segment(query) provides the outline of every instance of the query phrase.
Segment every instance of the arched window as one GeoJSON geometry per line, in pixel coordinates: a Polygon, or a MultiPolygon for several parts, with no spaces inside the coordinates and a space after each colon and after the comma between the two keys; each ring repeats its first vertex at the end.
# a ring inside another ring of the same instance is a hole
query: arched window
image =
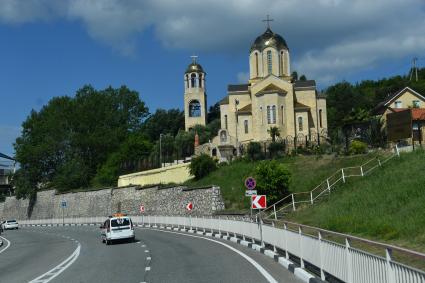
{"type": "Polygon", "coordinates": [[[267,59],[268,73],[269,75],[272,74],[272,54],[271,50],[268,50],[267,53],[267,59]]]}
{"type": "Polygon", "coordinates": [[[194,88],[195,86],[196,78],[196,74],[191,74],[191,87],[194,88]]]}
{"type": "Polygon", "coordinates": [[[267,120],[268,124],[271,124],[271,107],[269,106],[267,106],[267,120]]]}
{"type": "Polygon", "coordinates": [[[276,107],[274,104],[272,107],[272,123],[275,124],[276,124],[276,107]]]}
{"type": "Polygon", "coordinates": [[[199,84],[198,84],[201,89],[202,87],[202,81],[203,77],[202,74],[199,74],[199,84]]]}
{"type": "Polygon", "coordinates": [[[322,109],[320,109],[319,112],[319,122],[320,128],[324,127],[322,125],[322,109]]]}
{"type": "Polygon", "coordinates": [[[255,71],[256,77],[259,77],[259,73],[258,62],[258,54],[256,51],[255,56],[255,71]]]}
{"type": "Polygon", "coordinates": [[[303,131],[303,118],[302,117],[298,117],[298,125],[299,131],[303,131]]]}
{"type": "Polygon", "coordinates": [[[284,75],[283,68],[283,51],[280,52],[279,61],[279,72],[282,77],[284,75]]]}
{"type": "Polygon", "coordinates": [[[201,106],[198,100],[192,100],[189,104],[189,117],[200,117],[201,115],[201,106]]]}
{"type": "Polygon", "coordinates": [[[225,122],[224,120],[225,125],[225,129],[228,129],[228,116],[226,115],[224,115],[224,118],[225,122]]]}
{"type": "Polygon", "coordinates": [[[284,113],[283,110],[284,112],[284,107],[285,106],[281,105],[281,124],[284,124],[284,113]]]}
{"type": "Polygon", "coordinates": [[[248,134],[248,120],[244,120],[244,128],[245,134],[248,134]]]}

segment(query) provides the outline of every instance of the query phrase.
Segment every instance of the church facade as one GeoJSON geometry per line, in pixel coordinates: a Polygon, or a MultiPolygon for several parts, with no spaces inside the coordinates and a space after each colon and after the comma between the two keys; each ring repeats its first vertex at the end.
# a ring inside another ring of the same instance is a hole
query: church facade
{"type": "MultiPolygon", "coordinates": [[[[277,127],[281,138],[293,138],[317,136],[326,132],[327,124],[326,97],[318,92],[314,80],[298,81],[291,77],[290,60],[290,52],[285,40],[279,35],[275,33],[268,27],[264,33],[256,38],[250,49],[249,62],[249,81],[244,84],[228,85],[227,95],[220,102],[221,127],[217,137],[207,146],[213,156],[220,152],[220,146],[231,146],[237,148],[252,141],[264,142],[271,139],[270,132],[271,127],[277,127]]],[[[204,87],[205,73],[200,65],[193,62],[185,73],[185,90],[185,103],[186,131],[196,123],[205,125],[206,109],[206,99],[204,87]],[[191,90],[189,86],[194,86],[197,90],[191,90]]]]}

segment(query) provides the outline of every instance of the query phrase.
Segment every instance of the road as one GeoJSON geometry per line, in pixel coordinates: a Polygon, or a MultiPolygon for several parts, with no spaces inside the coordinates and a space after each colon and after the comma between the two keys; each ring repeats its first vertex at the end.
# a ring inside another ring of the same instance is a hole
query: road
{"type": "Polygon", "coordinates": [[[214,239],[197,235],[176,233],[169,231],[161,231],[142,228],[136,228],[136,243],[122,242],[107,246],[100,241],[99,228],[92,226],[67,226],[65,227],[30,227],[6,232],[1,235],[10,241],[10,246],[2,252],[5,247],[0,248],[0,282],[61,282],[186,282],[269,282],[274,279],[278,282],[292,283],[301,282],[291,273],[268,257],[255,251],[229,241],[214,239]]]}

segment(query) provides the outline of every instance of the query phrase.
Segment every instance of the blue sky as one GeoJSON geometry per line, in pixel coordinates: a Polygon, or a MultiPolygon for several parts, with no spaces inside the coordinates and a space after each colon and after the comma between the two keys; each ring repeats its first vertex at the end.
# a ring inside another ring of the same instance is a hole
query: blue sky
{"type": "Polygon", "coordinates": [[[243,83],[247,77],[249,48],[254,39],[266,29],[261,20],[269,13],[273,19],[272,29],[283,36],[289,45],[291,57],[291,69],[306,74],[309,79],[316,79],[321,89],[343,79],[353,82],[363,79],[375,79],[390,75],[407,73],[413,56],[420,56],[419,65],[424,66],[425,40],[425,2],[418,0],[377,0],[372,2],[365,0],[354,1],[334,0],[271,0],[259,1],[243,0],[235,1],[209,0],[194,2],[189,0],[101,1],[65,0],[61,1],[47,0],[21,1],[0,0],[0,104],[1,108],[0,131],[0,152],[13,155],[12,143],[20,132],[20,126],[32,109],[38,110],[53,97],[64,95],[73,96],[76,90],[87,83],[101,89],[111,85],[116,88],[123,84],[139,92],[142,99],[152,112],[158,108],[183,108],[183,74],[192,54],[196,54],[207,73],[208,105],[212,104],[225,96],[228,83],[243,83]]]}

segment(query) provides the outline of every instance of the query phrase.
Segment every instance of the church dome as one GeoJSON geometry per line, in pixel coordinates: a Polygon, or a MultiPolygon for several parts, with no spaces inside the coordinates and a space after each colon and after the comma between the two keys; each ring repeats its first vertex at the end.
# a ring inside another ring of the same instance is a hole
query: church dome
{"type": "Polygon", "coordinates": [[[273,47],[277,49],[278,50],[284,49],[288,50],[288,47],[284,39],[279,35],[275,33],[269,28],[267,28],[267,30],[261,35],[256,38],[250,49],[250,53],[254,50],[262,51],[266,48],[269,47],[273,47]]]}
{"type": "Polygon", "coordinates": [[[203,69],[201,65],[195,62],[191,62],[193,63],[189,64],[185,72],[186,73],[190,73],[195,72],[199,73],[200,72],[204,73],[203,69]]]}

